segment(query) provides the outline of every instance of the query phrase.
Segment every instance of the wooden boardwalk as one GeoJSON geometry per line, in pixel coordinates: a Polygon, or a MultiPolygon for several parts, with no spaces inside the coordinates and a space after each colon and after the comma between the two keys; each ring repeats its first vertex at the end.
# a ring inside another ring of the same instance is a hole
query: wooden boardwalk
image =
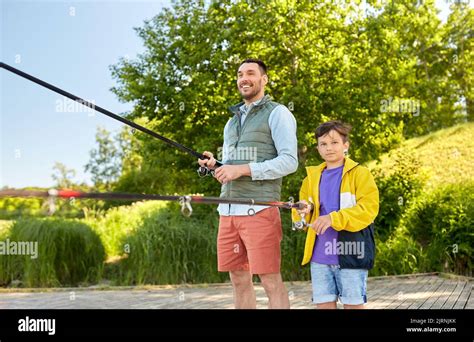
{"type": "MultiPolygon", "coordinates": [[[[170,286],[110,287],[55,289],[0,289],[0,309],[160,309],[233,309],[232,289],[229,283],[221,284],[170,286]]],[[[372,277],[368,279],[368,309],[474,309],[474,295],[473,290],[474,282],[473,278],[456,277],[433,273],[429,274],[398,276],[372,277]]],[[[315,307],[311,303],[311,287],[309,282],[288,282],[287,287],[292,309],[309,309],[315,307]]],[[[263,289],[259,284],[255,284],[257,296],[258,308],[267,308],[267,300],[263,289]]]]}

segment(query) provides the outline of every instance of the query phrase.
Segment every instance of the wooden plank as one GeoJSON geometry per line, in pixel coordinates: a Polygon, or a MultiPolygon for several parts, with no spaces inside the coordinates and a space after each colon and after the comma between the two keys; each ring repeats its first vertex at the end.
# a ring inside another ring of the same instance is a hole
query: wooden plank
{"type": "Polygon", "coordinates": [[[428,281],[430,277],[420,277],[412,279],[399,279],[400,281],[394,286],[389,289],[385,292],[381,293],[377,298],[373,299],[371,303],[370,308],[386,308],[392,304],[395,301],[399,300],[400,296],[414,286],[415,286],[421,282],[424,283],[428,281]]]}
{"type": "MultiPolygon", "coordinates": [[[[397,308],[411,298],[416,296],[416,292],[421,290],[425,285],[431,283],[432,281],[433,280],[428,277],[426,277],[420,281],[416,284],[412,286],[408,287],[403,291],[400,291],[395,297],[394,295],[394,299],[392,303],[385,308],[387,309],[395,309],[397,308]]],[[[411,304],[412,300],[411,299],[409,304],[411,304]]]]}
{"type": "Polygon", "coordinates": [[[455,303],[453,309],[464,309],[468,301],[469,297],[471,293],[472,285],[474,283],[470,282],[466,284],[466,285],[458,298],[455,303]]]}
{"type": "Polygon", "coordinates": [[[452,294],[456,288],[458,283],[458,281],[448,279],[448,283],[443,292],[437,292],[439,291],[435,292],[438,293],[438,297],[436,301],[432,305],[431,309],[440,309],[443,307],[445,303],[452,294]]]}
{"type": "Polygon", "coordinates": [[[448,290],[451,285],[451,281],[447,279],[443,279],[443,282],[441,286],[434,292],[432,292],[430,296],[423,304],[419,309],[430,309],[438,299],[441,295],[443,293],[448,290]]]}
{"type": "Polygon", "coordinates": [[[457,286],[441,308],[444,309],[452,309],[458,298],[461,294],[464,288],[464,287],[468,285],[468,282],[464,281],[458,281],[457,286]]]}
{"type": "Polygon", "coordinates": [[[434,292],[443,284],[444,280],[445,279],[439,278],[438,278],[428,284],[426,288],[422,289],[423,291],[419,293],[419,295],[417,299],[407,308],[409,309],[419,309],[424,303],[432,294],[434,292]]]}
{"type": "Polygon", "coordinates": [[[395,288],[400,286],[400,284],[408,283],[412,284],[416,284],[421,281],[423,281],[424,277],[402,278],[398,277],[394,278],[389,281],[386,281],[380,284],[379,285],[380,291],[375,292],[375,290],[370,297],[370,301],[374,301],[378,299],[382,296],[384,296],[388,293],[392,293],[394,289],[395,288]]]}
{"type": "Polygon", "coordinates": [[[368,301],[370,301],[378,297],[380,294],[385,292],[391,289],[392,287],[400,282],[400,280],[396,278],[392,278],[394,279],[378,280],[372,282],[368,282],[368,286],[367,293],[368,301]]]}
{"type": "Polygon", "coordinates": [[[423,298],[428,295],[424,293],[429,289],[432,289],[434,284],[438,283],[439,278],[435,277],[431,277],[431,279],[427,277],[427,281],[413,288],[408,292],[402,296],[402,300],[396,308],[397,309],[407,309],[415,303],[418,299],[423,298]]]}
{"type": "Polygon", "coordinates": [[[474,309],[474,284],[472,283],[470,283],[471,287],[470,296],[464,309],[474,309]]]}

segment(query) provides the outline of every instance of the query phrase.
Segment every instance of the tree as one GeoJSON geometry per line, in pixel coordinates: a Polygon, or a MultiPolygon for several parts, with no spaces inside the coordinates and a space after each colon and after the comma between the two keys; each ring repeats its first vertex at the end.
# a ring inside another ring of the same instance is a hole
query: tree
{"type": "MultiPolygon", "coordinates": [[[[363,10],[362,2],[264,1],[236,1],[202,2],[180,0],[137,29],[146,50],[134,60],[121,60],[110,69],[119,86],[112,89],[121,101],[133,101],[135,106],[128,118],[143,120],[149,128],[198,151],[209,150],[216,152],[222,143],[222,130],[230,115],[226,107],[240,101],[235,85],[236,70],[242,60],[249,57],[259,57],[268,63],[270,80],[267,93],[290,108],[298,121],[298,135],[301,166],[321,161],[315,149],[314,129],[322,122],[331,119],[341,119],[353,125],[351,156],[362,162],[373,159],[397,145],[405,138],[456,123],[455,113],[449,110],[458,99],[452,87],[445,60],[446,50],[441,22],[437,18],[433,0],[416,3],[409,1],[370,1],[367,12],[363,10]],[[410,109],[384,110],[383,103],[388,100],[407,100],[420,105],[423,114],[418,116],[410,109]],[[442,109],[438,104],[439,97],[445,105],[442,109]]],[[[199,180],[194,172],[196,160],[148,136],[136,134],[141,146],[137,152],[141,158],[140,168],[124,172],[117,185],[131,190],[162,193],[191,192],[218,194],[219,184],[211,179],[199,180]]],[[[284,178],[284,196],[296,195],[305,169],[300,167],[297,176],[284,178]]]]}
{"type": "Polygon", "coordinates": [[[73,169],[69,169],[63,164],[59,162],[55,162],[54,166],[53,167],[53,171],[52,178],[55,183],[55,186],[59,188],[72,188],[73,184],[74,184],[73,179],[76,175],[76,171],[73,169]]]}
{"type": "Polygon", "coordinates": [[[96,142],[98,147],[90,151],[90,160],[85,166],[85,172],[90,172],[92,175],[92,180],[96,188],[100,190],[111,190],[113,183],[119,178],[121,171],[121,162],[123,154],[119,149],[116,142],[111,136],[110,132],[103,128],[99,127],[98,126],[96,134],[96,142]]]}
{"type": "Polygon", "coordinates": [[[449,63],[448,71],[454,80],[451,84],[455,89],[455,99],[465,103],[462,109],[464,110],[468,121],[474,121],[474,92],[473,88],[474,80],[474,9],[469,7],[469,4],[455,3],[451,6],[452,11],[448,19],[445,30],[445,40],[448,50],[447,59],[449,63]]]}

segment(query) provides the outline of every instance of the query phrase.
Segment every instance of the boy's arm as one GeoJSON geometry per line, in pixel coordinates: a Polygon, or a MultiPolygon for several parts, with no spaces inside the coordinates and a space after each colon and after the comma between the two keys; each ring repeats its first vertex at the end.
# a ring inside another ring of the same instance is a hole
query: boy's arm
{"type": "Polygon", "coordinates": [[[365,228],[373,222],[377,215],[379,210],[379,193],[373,177],[368,169],[364,168],[359,168],[356,178],[356,205],[353,207],[339,210],[329,213],[332,222],[331,226],[336,230],[345,230],[353,232],[359,231],[365,228]]]}
{"type": "MultiPolygon", "coordinates": [[[[299,197],[299,201],[304,200],[308,201],[309,203],[309,187],[308,183],[309,183],[308,177],[306,177],[303,181],[300,190],[299,197]]],[[[301,217],[299,213],[298,213],[296,209],[292,209],[292,221],[295,222],[301,221],[301,217]]],[[[306,222],[309,222],[310,218],[311,218],[312,212],[308,214],[305,217],[306,222]]]]}

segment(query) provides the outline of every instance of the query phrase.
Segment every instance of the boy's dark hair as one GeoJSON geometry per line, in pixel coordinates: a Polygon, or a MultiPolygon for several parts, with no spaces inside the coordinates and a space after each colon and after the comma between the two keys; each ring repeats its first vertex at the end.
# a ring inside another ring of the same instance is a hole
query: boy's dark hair
{"type": "Polygon", "coordinates": [[[255,63],[259,65],[259,68],[263,76],[267,74],[267,67],[265,63],[261,60],[260,59],[248,58],[249,59],[245,59],[244,61],[240,63],[239,67],[239,69],[241,65],[247,63],[255,63]]]}
{"type": "Polygon", "coordinates": [[[316,139],[317,139],[327,134],[332,130],[334,130],[337,132],[342,136],[343,142],[347,142],[349,139],[349,132],[350,132],[352,128],[351,126],[347,124],[337,120],[332,120],[334,121],[329,121],[322,124],[316,129],[315,133],[316,139]]]}

